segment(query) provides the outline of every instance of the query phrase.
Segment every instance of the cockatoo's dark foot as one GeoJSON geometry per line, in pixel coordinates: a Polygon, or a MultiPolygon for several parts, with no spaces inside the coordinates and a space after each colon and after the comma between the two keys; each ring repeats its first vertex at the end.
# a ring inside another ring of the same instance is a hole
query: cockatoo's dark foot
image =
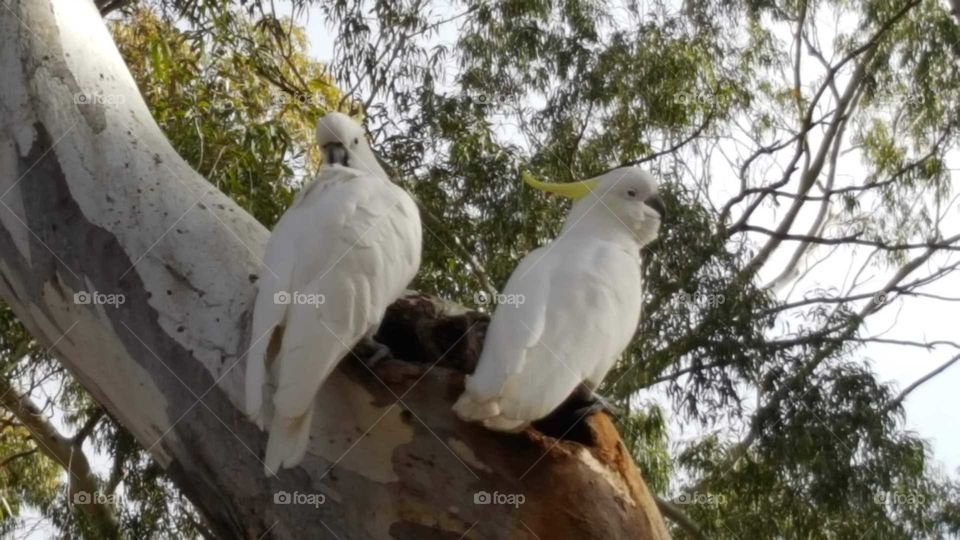
{"type": "Polygon", "coordinates": [[[623,414],[620,409],[585,385],[580,385],[564,402],[546,417],[534,423],[534,427],[545,434],[558,439],[578,441],[587,444],[591,444],[592,434],[586,423],[587,418],[595,412],[604,411],[613,416],[617,417],[623,414]]]}
{"type": "Polygon", "coordinates": [[[591,390],[581,387],[581,391],[577,397],[582,399],[583,405],[573,410],[573,414],[580,419],[596,412],[605,411],[613,417],[618,418],[624,415],[623,410],[618,407],[601,395],[591,390]]]}
{"type": "Polygon", "coordinates": [[[365,365],[369,368],[373,367],[384,360],[394,358],[389,347],[375,340],[371,335],[367,335],[361,340],[356,349],[357,355],[365,365]]]}

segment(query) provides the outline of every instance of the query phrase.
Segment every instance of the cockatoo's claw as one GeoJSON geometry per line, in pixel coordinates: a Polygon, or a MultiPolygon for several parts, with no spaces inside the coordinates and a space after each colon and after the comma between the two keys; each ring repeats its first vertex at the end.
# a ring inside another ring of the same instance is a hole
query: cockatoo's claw
{"type": "Polygon", "coordinates": [[[361,340],[359,351],[361,353],[359,356],[361,360],[368,368],[372,368],[376,365],[384,360],[393,358],[392,352],[389,347],[375,340],[372,337],[368,336],[361,340]]]}
{"type": "Polygon", "coordinates": [[[598,402],[576,409],[572,412],[573,416],[579,421],[595,413],[605,410],[603,406],[598,402]]]}
{"type": "Polygon", "coordinates": [[[615,405],[606,398],[595,392],[586,385],[582,383],[569,398],[575,407],[573,410],[574,417],[582,419],[596,412],[605,411],[614,418],[618,418],[624,415],[623,409],[615,405]]]}
{"type": "Polygon", "coordinates": [[[584,418],[593,413],[602,411],[606,412],[615,418],[623,417],[625,412],[601,395],[591,391],[589,395],[585,400],[585,404],[581,407],[574,410],[574,415],[578,418],[584,418]]]}

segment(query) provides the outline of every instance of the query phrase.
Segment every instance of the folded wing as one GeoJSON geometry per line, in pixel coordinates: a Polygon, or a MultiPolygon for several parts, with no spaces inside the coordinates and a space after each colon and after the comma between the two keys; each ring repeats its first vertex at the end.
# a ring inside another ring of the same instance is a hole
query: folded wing
{"type": "Polygon", "coordinates": [[[307,188],[282,218],[269,242],[264,263],[274,271],[260,288],[254,315],[254,337],[262,327],[266,333],[281,332],[274,361],[270,357],[269,335],[264,338],[265,344],[252,349],[248,374],[248,410],[267,411],[262,401],[264,383],[269,379],[273,387],[271,439],[268,444],[266,464],[269,471],[298,463],[306,450],[315,395],[332,370],[368,331],[378,325],[388,305],[401,295],[418,270],[421,247],[420,221],[415,204],[406,192],[382,178],[342,167],[326,167],[320,178],[307,188]],[[285,303],[273,301],[280,294],[285,303]]]}
{"type": "Polygon", "coordinates": [[[454,408],[465,419],[483,421],[488,428],[509,431],[519,429],[547,415],[558,406],[582,383],[592,386],[598,384],[632,337],[639,319],[640,285],[636,261],[622,251],[589,247],[571,258],[562,245],[542,248],[530,253],[513,273],[504,293],[525,299],[520,306],[500,305],[495,311],[476,372],[468,379],[465,392],[454,408]]]}

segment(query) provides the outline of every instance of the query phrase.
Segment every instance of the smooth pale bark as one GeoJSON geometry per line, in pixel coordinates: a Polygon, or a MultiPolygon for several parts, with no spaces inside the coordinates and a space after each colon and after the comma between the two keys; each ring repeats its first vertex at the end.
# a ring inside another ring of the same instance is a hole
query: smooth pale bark
{"type": "Polygon", "coordinates": [[[498,435],[459,421],[449,411],[482,341],[483,317],[417,294],[394,304],[380,335],[403,361],[389,361],[373,372],[350,360],[323,387],[308,455],[301,466],[266,479],[260,459],[267,437],[240,413],[245,354],[250,342],[249,318],[267,230],[192,169],[176,153],[153,120],[91,0],[3,0],[0,19],[0,293],[36,338],[51,348],[95,398],[143,444],[202,513],[212,529],[225,538],[316,538],[328,532],[343,538],[666,538],[659,513],[608,417],[594,414],[573,441],[558,441],[531,430],[521,435],[498,435]],[[523,494],[523,505],[475,504],[475,493],[523,494]],[[277,504],[283,493],[305,496],[323,493],[324,504],[277,504]]]}

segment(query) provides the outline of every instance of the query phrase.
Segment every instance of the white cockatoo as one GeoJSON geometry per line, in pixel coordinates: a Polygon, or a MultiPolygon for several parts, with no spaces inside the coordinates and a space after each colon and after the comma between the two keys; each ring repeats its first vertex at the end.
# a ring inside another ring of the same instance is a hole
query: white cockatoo
{"type": "Polygon", "coordinates": [[[592,400],[600,399],[594,392],[634,335],[641,316],[642,293],[641,248],[656,239],[665,210],[653,176],[638,167],[622,167],[586,181],[562,184],[545,184],[524,173],[524,181],[539,190],[575,199],[559,236],[553,242],[530,252],[512,272],[502,296],[515,301],[496,306],[475,372],[466,379],[465,391],[453,408],[463,420],[482,422],[487,428],[500,431],[518,431],[551,413],[575,392],[586,392],[592,400]]]}
{"type": "Polygon", "coordinates": [[[387,308],[413,279],[420,265],[422,234],[418,208],[408,193],[390,181],[369,146],[362,127],[345,114],[330,113],[318,120],[317,136],[325,161],[313,182],[302,189],[274,229],[266,247],[254,311],[246,378],[246,412],[261,428],[269,422],[270,434],[264,463],[267,475],[275,474],[280,466],[293,467],[301,461],[307,449],[315,396],[338,362],[361,340],[371,340],[387,308]]]}

